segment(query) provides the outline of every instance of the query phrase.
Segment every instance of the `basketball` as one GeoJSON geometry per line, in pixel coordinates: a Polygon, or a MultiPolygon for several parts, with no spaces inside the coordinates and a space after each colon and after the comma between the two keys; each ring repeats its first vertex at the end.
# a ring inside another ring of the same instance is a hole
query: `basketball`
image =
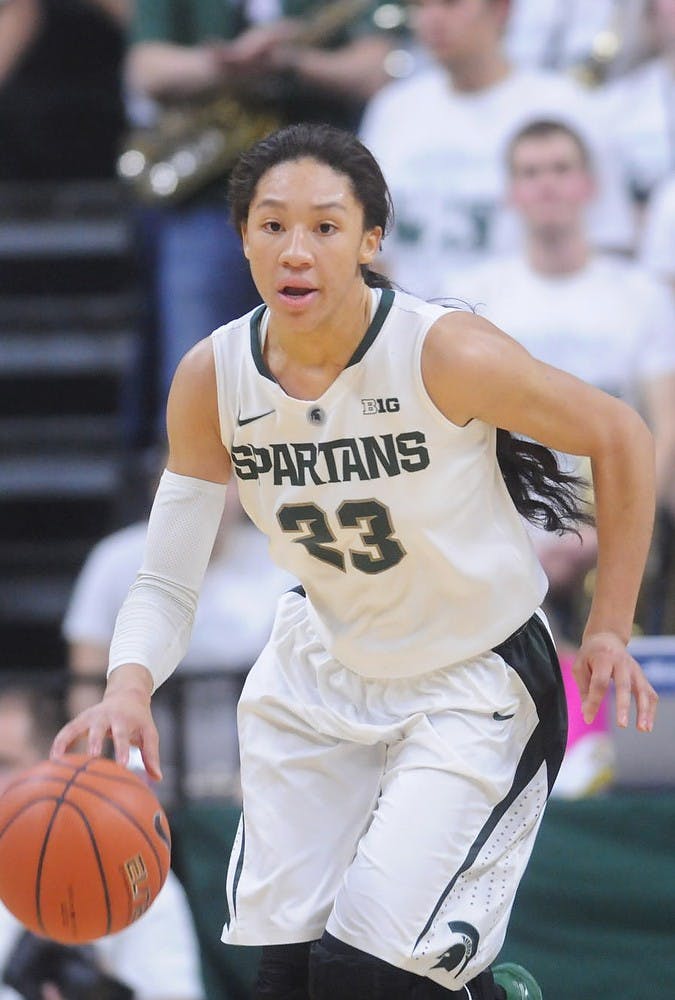
{"type": "Polygon", "coordinates": [[[164,811],[151,789],[138,777],[114,761],[72,754],[59,761],[48,760],[20,773],[0,798],[0,899],[28,930],[65,944],[84,943],[124,929],[147,910],[165,882],[170,864],[170,831],[164,811]]]}

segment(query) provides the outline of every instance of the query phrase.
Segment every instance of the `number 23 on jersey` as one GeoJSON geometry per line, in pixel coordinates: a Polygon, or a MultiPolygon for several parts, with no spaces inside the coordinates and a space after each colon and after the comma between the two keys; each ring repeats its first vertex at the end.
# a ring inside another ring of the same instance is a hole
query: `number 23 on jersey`
{"type": "MultiPolygon", "coordinates": [[[[344,501],[334,515],[341,529],[356,529],[363,547],[348,550],[351,564],[358,571],[369,574],[375,574],[385,571],[398,564],[405,556],[405,549],[395,536],[388,508],[376,499],[344,501]]],[[[283,532],[304,532],[294,541],[305,546],[310,555],[344,572],[348,569],[344,553],[334,545],[337,539],[325,511],[313,503],[284,504],[277,512],[277,518],[283,532]]]]}

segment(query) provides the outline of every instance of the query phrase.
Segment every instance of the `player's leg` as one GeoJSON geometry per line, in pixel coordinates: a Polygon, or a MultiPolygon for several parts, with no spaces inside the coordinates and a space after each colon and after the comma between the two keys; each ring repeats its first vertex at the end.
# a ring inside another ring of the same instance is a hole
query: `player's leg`
{"type": "MultiPolygon", "coordinates": [[[[310,1000],[359,1000],[428,1000],[510,1000],[509,995],[498,990],[490,969],[484,970],[465,987],[458,991],[451,991],[430,980],[400,968],[350,946],[325,933],[320,941],[311,945],[309,989],[310,1000]]],[[[541,1000],[534,994],[514,994],[514,1000],[541,1000]]]]}
{"type": "Polygon", "coordinates": [[[282,598],[271,640],[248,677],[239,705],[243,807],[239,831],[232,850],[227,879],[228,920],[222,937],[226,943],[283,947],[265,952],[265,975],[272,979],[285,975],[292,983],[299,949],[284,951],[283,946],[306,943],[320,938],[339,886],[369,822],[378,797],[386,750],[374,737],[368,746],[345,739],[339,714],[331,707],[331,669],[345,671],[330,658],[310,628],[306,628],[305,600],[292,593],[282,598]]]}
{"type": "Polygon", "coordinates": [[[431,980],[400,969],[340,941],[325,932],[320,942],[266,947],[262,949],[262,958],[253,1000],[329,1000],[371,1000],[383,996],[390,1000],[507,1000],[542,1000],[540,989],[531,974],[519,966],[510,963],[495,968],[495,976],[488,967],[459,991],[450,991],[431,980]]]}
{"type": "Polygon", "coordinates": [[[253,1000],[309,1000],[308,985],[309,961],[311,942],[263,947],[256,984],[254,989],[253,1000]]]}
{"type": "MultiPolygon", "coordinates": [[[[548,794],[560,764],[565,744],[565,703],[558,665],[549,635],[537,617],[499,650],[463,665],[423,677],[412,700],[404,739],[390,746],[381,795],[373,820],[339,891],[327,925],[328,934],[354,949],[347,960],[325,954],[335,948],[327,938],[312,953],[314,1000],[356,995],[352,986],[360,953],[368,956],[360,973],[371,982],[370,1000],[391,1000],[394,991],[389,981],[379,994],[371,989],[383,973],[371,971],[372,959],[412,974],[421,981],[410,996],[440,996],[433,983],[452,996],[499,998],[501,989],[492,983],[488,968],[501,949],[516,890],[527,864],[548,794]],[[331,976],[322,975],[321,964],[331,965],[331,976]]],[[[535,980],[517,982],[512,975],[501,977],[507,999],[539,1000],[535,980]]]]}

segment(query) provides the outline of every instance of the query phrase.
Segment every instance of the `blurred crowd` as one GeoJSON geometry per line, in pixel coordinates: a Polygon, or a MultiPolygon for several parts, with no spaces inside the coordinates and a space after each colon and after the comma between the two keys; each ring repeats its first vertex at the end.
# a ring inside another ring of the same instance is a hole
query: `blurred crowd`
{"type": "MultiPolygon", "coordinates": [[[[658,528],[637,627],[647,632],[674,627],[661,607],[664,580],[672,570],[675,526],[675,0],[419,0],[401,3],[345,0],[0,0],[0,182],[107,178],[125,185],[149,320],[142,327],[144,363],[129,373],[136,445],[163,447],[163,410],[174,367],[193,343],[259,302],[228,213],[225,184],[234,156],[278,124],[303,120],[326,121],[357,131],[378,158],[391,189],[397,221],[383,243],[380,266],[403,290],[480,312],[538,356],[628,400],[642,412],[655,433],[658,487],[658,528]]],[[[266,639],[278,594],[294,583],[269,562],[264,541],[243,515],[233,493],[206,582],[185,671],[221,673],[222,687],[199,678],[185,704],[183,755],[190,794],[237,798],[236,703],[245,672],[266,639]]],[[[72,674],[71,711],[83,706],[103,680],[114,617],[141,560],[145,521],[102,539],[81,571],[64,624],[72,674]]],[[[547,603],[567,676],[592,586],[596,546],[592,528],[577,536],[532,535],[551,584],[547,603]]],[[[579,711],[570,685],[571,726],[569,762],[557,785],[558,795],[586,795],[611,781],[611,744],[605,719],[591,733],[574,724],[579,711]]],[[[159,721],[169,758],[177,736],[160,709],[159,721]]]]}
{"type": "MultiPolygon", "coordinates": [[[[129,373],[132,443],[163,450],[163,412],[176,363],[195,342],[260,301],[228,214],[225,185],[236,154],[278,124],[306,119],[327,121],[357,131],[379,159],[394,198],[395,225],[384,241],[379,266],[403,289],[485,315],[538,356],[628,400],[642,411],[655,433],[658,487],[658,528],[637,627],[647,632],[667,629],[661,586],[670,566],[675,512],[675,301],[675,54],[675,0],[419,0],[412,2],[284,0],[3,0],[0,14],[0,180],[38,181],[107,178],[126,190],[145,304],[140,363],[129,373]]],[[[290,582],[269,562],[263,541],[240,511],[234,511],[214,554],[186,668],[194,673],[193,695],[183,699],[186,723],[178,745],[159,709],[167,755],[180,760],[193,794],[236,794],[235,707],[243,675],[265,639],[277,595],[290,582]],[[214,704],[221,706],[219,743],[198,735],[194,718],[204,719],[214,704]],[[217,693],[195,676],[200,670],[221,672],[223,686],[217,693]]],[[[73,674],[72,711],[94,696],[102,677],[115,615],[140,560],[146,523],[139,522],[102,539],[81,571],[63,627],[73,674]]],[[[547,605],[563,654],[572,656],[592,588],[596,548],[593,528],[576,537],[532,533],[551,585],[547,605]]]]}

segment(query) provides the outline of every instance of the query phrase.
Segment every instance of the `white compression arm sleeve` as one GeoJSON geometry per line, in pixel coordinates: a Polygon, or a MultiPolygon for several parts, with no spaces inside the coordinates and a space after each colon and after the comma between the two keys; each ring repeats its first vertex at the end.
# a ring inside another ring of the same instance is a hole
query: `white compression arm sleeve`
{"type": "Polygon", "coordinates": [[[136,663],[146,667],[153,676],[155,690],[172,673],[186,652],[196,609],[198,596],[223,512],[226,489],[225,485],[176,474],[166,470],[162,474],[151,512],[142,566],[118,615],[110,648],[108,674],[123,664],[136,663]]]}

